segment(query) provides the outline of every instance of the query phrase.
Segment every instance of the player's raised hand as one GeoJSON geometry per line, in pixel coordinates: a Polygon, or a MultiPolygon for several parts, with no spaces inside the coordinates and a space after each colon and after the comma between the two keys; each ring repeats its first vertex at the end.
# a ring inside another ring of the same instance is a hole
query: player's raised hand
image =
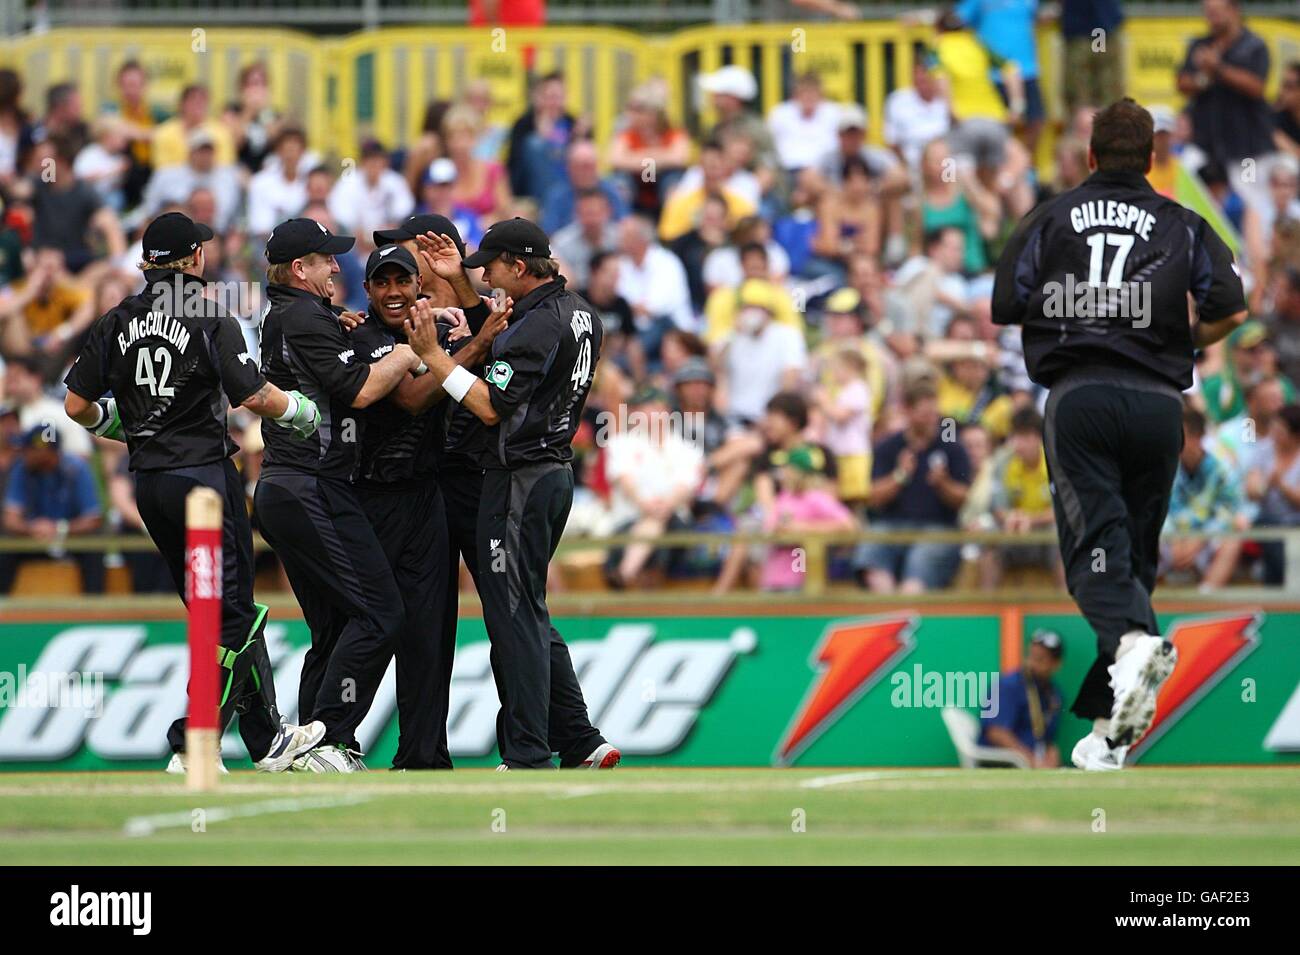
{"type": "Polygon", "coordinates": [[[437,321],[449,327],[448,341],[453,342],[473,335],[462,308],[454,307],[445,307],[437,309],[437,321]]]}
{"type": "Polygon", "coordinates": [[[420,300],[415,303],[405,324],[405,331],[412,350],[418,355],[422,356],[430,353],[439,348],[435,311],[429,300],[420,300]]]}
{"type": "Polygon", "coordinates": [[[490,343],[502,332],[508,327],[513,307],[513,299],[507,296],[489,300],[489,314],[478,334],[479,338],[485,343],[490,343]]]}
{"type": "Polygon", "coordinates": [[[430,232],[416,236],[419,255],[433,274],[450,281],[462,275],[464,269],[462,257],[454,241],[448,236],[430,232]]]}

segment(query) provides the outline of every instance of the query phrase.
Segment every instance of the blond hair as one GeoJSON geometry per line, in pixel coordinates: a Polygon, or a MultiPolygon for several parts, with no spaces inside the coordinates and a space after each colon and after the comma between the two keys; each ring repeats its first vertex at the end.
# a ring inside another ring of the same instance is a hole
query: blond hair
{"type": "Polygon", "coordinates": [[[172,270],[180,272],[189,270],[197,265],[197,250],[182,258],[163,263],[157,263],[141,259],[136,266],[141,270],[172,270]]]}
{"type": "Polygon", "coordinates": [[[289,285],[294,277],[292,269],[293,261],[301,261],[311,264],[315,264],[315,260],[321,257],[321,253],[313,252],[290,261],[282,263],[269,263],[266,273],[266,280],[268,284],[289,285]]]}

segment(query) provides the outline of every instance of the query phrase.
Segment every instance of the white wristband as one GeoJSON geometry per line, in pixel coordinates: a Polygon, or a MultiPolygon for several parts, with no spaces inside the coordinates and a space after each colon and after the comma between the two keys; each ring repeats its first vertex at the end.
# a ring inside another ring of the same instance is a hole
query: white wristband
{"type": "Polygon", "coordinates": [[[299,407],[299,403],[297,399],[293,394],[286,392],[287,406],[285,412],[274,419],[278,422],[283,422],[290,421],[297,413],[299,407]]]}
{"type": "Polygon", "coordinates": [[[457,366],[447,377],[443,384],[444,391],[457,402],[461,402],[478,378],[463,367],[457,366]]]}
{"type": "Polygon", "coordinates": [[[417,378],[422,376],[430,370],[427,365],[422,359],[418,366],[411,372],[412,376],[417,378]]]}

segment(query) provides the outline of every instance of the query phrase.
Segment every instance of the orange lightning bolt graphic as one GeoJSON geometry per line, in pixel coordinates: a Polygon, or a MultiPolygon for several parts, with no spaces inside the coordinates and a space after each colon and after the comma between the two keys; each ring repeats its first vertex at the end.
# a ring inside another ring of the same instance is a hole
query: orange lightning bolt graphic
{"type": "Polygon", "coordinates": [[[796,713],[774,757],[777,765],[787,765],[829,727],[887,672],[890,665],[911,651],[916,620],[912,615],[832,623],[810,657],[810,664],[815,671],[821,671],[796,713]]]}
{"type": "Polygon", "coordinates": [[[1149,748],[1159,736],[1169,729],[1228,673],[1240,660],[1253,651],[1258,642],[1257,629],[1263,615],[1249,612],[1225,616],[1178,621],[1167,637],[1176,646],[1179,656],[1175,669],[1158,694],[1155,720],[1146,734],[1133,748],[1130,760],[1149,748]]]}

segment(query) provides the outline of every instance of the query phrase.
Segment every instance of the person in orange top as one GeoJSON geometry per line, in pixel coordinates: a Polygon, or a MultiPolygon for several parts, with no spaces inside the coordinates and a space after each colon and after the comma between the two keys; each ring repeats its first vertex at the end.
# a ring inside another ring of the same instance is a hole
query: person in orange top
{"type": "Polygon", "coordinates": [[[684,130],[670,124],[665,107],[666,93],[662,84],[651,81],[633,91],[627,103],[626,124],[611,140],[607,156],[610,168],[626,175],[631,183],[632,210],[651,216],[657,220],[665,198],[689,164],[691,147],[690,139],[684,130]]]}

